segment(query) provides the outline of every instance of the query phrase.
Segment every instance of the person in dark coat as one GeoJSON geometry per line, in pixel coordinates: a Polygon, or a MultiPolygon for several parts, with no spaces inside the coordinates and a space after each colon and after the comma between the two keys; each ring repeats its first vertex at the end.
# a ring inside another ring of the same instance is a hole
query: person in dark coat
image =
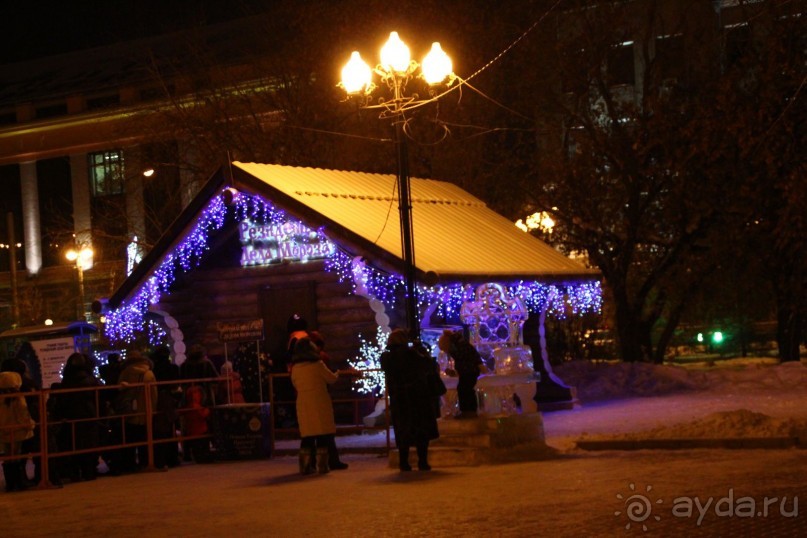
{"type": "MultiPolygon", "coordinates": [[[[147,424],[150,419],[145,415],[149,409],[155,410],[157,398],[157,387],[153,384],[156,380],[152,368],[152,361],[137,350],[131,350],[123,363],[118,381],[121,386],[116,404],[116,411],[123,416],[123,430],[126,443],[146,443],[148,431],[147,424]]],[[[120,472],[133,472],[148,465],[148,447],[144,444],[134,447],[123,448],[120,468],[120,472]]]]}
{"type": "Polygon", "coordinates": [[[457,393],[461,418],[471,418],[477,416],[478,403],[475,388],[482,366],[481,356],[478,352],[463,336],[461,331],[445,330],[438,340],[439,349],[449,355],[454,360],[454,368],[458,376],[457,393]]]}
{"type": "MultiPolygon", "coordinates": [[[[217,378],[219,374],[214,364],[207,356],[205,349],[199,345],[193,345],[187,355],[187,359],[180,366],[180,379],[187,380],[217,378]]],[[[215,405],[213,390],[218,382],[212,380],[210,381],[202,381],[195,384],[201,384],[205,390],[203,405],[215,405]]]]}
{"type": "MultiPolygon", "coordinates": [[[[61,383],[52,385],[52,388],[65,389],[86,389],[84,390],[53,394],[53,408],[54,419],[66,421],[59,430],[59,437],[57,441],[60,450],[81,450],[95,448],[99,446],[99,415],[96,403],[97,395],[94,388],[100,385],[92,371],[94,366],[86,354],[74,353],[68,357],[63,370],[61,383]]],[[[72,482],[96,479],[96,470],[99,454],[95,452],[74,455],[65,459],[63,469],[72,482]]]]}
{"type": "Polygon", "coordinates": [[[399,470],[404,471],[411,471],[409,460],[409,450],[412,445],[416,447],[419,470],[428,471],[431,467],[428,462],[428,450],[429,442],[439,437],[434,404],[434,397],[428,382],[429,376],[436,367],[434,360],[414,347],[403,330],[397,329],[391,332],[387,344],[387,350],[381,355],[380,362],[386,378],[386,384],[390,402],[390,408],[396,443],[399,453],[399,470]]]}
{"type": "MultiPolygon", "coordinates": [[[[154,350],[151,356],[153,364],[153,373],[158,383],[158,393],[153,424],[153,435],[155,440],[164,440],[173,438],[177,429],[178,409],[182,394],[181,386],[178,382],[180,378],[180,367],[171,362],[170,351],[167,346],[160,346],[154,350]]],[[[169,467],[177,467],[180,463],[179,459],[178,442],[159,442],[154,444],[154,453],[155,467],[162,469],[169,467]]]]}
{"type": "Polygon", "coordinates": [[[26,364],[26,369],[30,378],[34,381],[35,386],[41,387],[43,382],[41,372],[41,366],[40,361],[31,343],[27,341],[23,341],[15,353],[14,358],[21,360],[26,364]]]}
{"type": "MultiPolygon", "coordinates": [[[[123,443],[123,424],[120,418],[115,417],[116,413],[114,407],[119,391],[117,387],[121,369],[121,357],[119,353],[108,353],[106,357],[106,363],[99,366],[100,377],[106,388],[100,391],[100,410],[103,417],[101,434],[102,446],[117,445],[123,443]]],[[[121,450],[105,448],[100,455],[106,464],[109,474],[114,476],[120,473],[121,450]]]]}

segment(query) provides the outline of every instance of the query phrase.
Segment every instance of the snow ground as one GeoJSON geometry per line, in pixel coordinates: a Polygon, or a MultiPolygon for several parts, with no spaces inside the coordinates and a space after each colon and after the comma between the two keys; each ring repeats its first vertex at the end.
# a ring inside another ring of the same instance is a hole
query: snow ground
{"type": "Polygon", "coordinates": [[[774,359],[736,359],[711,366],[682,367],[644,364],[569,362],[556,369],[556,373],[568,384],[575,387],[582,404],[574,409],[544,414],[547,442],[559,449],[570,449],[576,439],[645,438],[709,438],[799,436],[807,437],[807,369],[802,363],[777,364],[774,359]]]}
{"type": "MultiPolygon", "coordinates": [[[[807,515],[800,513],[807,504],[807,460],[802,449],[762,450],[695,449],[587,452],[574,448],[574,439],[681,434],[689,437],[778,435],[783,431],[798,431],[807,419],[807,368],[800,364],[774,365],[756,361],[700,369],[645,365],[568,363],[555,370],[560,377],[577,388],[582,404],[573,410],[544,413],[547,443],[558,449],[556,456],[542,461],[404,473],[388,468],[386,458],[371,454],[346,454],[350,469],[321,476],[299,476],[294,457],[203,465],[188,464],[165,473],[143,473],[68,485],[63,489],[0,495],[0,535],[5,536],[186,536],[456,536],[464,533],[475,536],[701,536],[728,535],[763,536],[807,536],[807,515]],[[730,517],[716,508],[736,506],[739,497],[757,502],[752,514],[730,517]],[[688,514],[674,510],[685,499],[695,499],[705,510],[688,514]],[[763,500],[776,497],[767,516],[762,511],[763,500]]],[[[340,447],[358,441],[339,438],[340,447]]]]}

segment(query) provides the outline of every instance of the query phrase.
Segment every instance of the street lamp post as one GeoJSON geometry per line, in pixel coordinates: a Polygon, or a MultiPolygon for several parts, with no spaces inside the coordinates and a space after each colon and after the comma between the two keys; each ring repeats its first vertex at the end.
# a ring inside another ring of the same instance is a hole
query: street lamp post
{"type": "Polygon", "coordinates": [[[430,87],[446,83],[450,86],[456,78],[452,71],[451,60],[435,41],[429,53],[420,64],[411,59],[409,49],[401,40],[396,32],[391,32],[389,39],[380,51],[380,63],[372,70],[362,59],[358,51],[352,52],[350,60],[343,68],[341,86],[349,96],[370,97],[377,87],[372,81],[372,73],[377,74],[393,96],[388,100],[379,100],[379,104],[365,104],[364,108],[381,110],[380,119],[392,119],[395,130],[395,141],[397,152],[397,185],[399,197],[399,213],[402,247],[403,273],[405,288],[406,321],[411,337],[418,338],[420,329],[417,298],[415,254],[412,217],[412,204],[409,171],[408,144],[404,130],[407,110],[424,105],[429,100],[420,100],[417,94],[405,95],[407,83],[415,76],[423,78],[430,87]]]}
{"type": "Polygon", "coordinates": [[[84,281],[84,269],[89,263],[93,255],[93,250],[88,247],[84,247],[79,250],[69,249],[65,255],[66,259],[75,263],[77,271],[78,284],[79,292],[77,304],[77,319],[86,321],[84,281]]]}

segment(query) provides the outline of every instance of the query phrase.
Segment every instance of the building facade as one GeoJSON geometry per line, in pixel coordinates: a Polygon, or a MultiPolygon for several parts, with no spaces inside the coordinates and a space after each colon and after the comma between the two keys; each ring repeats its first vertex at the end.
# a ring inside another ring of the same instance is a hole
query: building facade
{"type": "Polygon", "coordinates": [[[185,44],[173,38],[153,38],[0,66],[0,198],[4,199],[0,229],[0,328],[31,325],[50,320],[93,319],[90,304],[94,298],[109,295],[194,195],[200,183],[223,160],[214,155],[201,155],[192,141],[166,127],[162,112],[182,101],[183,106],[193,106],[192,78],[168,67],[185,44]],[[78,259],[67,259],[69,250],[84,252],[78,259]]]}

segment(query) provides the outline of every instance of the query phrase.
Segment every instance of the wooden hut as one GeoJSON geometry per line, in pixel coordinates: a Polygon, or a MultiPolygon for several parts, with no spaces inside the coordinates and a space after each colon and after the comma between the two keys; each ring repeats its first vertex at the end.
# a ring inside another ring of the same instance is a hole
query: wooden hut
{"type": "MultiPolygon", "coordinates": [[[[325,336],[334,367],[342,367],[359,352],[360,337],[373,338],[378,327],[404,326],[401,242],[395,175],[391,175],[235,162],[220,168],[111,297],[103,302],[106,316],[105,334],[112,340],[131,341],[157,321],[172,346],[177,362],[181,362],[190,342],[204,345],[211,356],[224,354],[221,325],[262,320],[264,331],[261,349],[275,357],[283,353],[287,342],[286,322],[291,314],[299,314],[325,336]]],[[[422,327],[427,328],[456,321],[460,303],[476,285],[487,282],[504,283],[535,295],[532,307],[545,310],[551,306],[544,292],[550,287],[568,296],[580,290],[599,306],[598,273],[569,258],[514,225],[473,196],[453,184],[434,180],[411,178],[413,235],[422,327]]]]}

